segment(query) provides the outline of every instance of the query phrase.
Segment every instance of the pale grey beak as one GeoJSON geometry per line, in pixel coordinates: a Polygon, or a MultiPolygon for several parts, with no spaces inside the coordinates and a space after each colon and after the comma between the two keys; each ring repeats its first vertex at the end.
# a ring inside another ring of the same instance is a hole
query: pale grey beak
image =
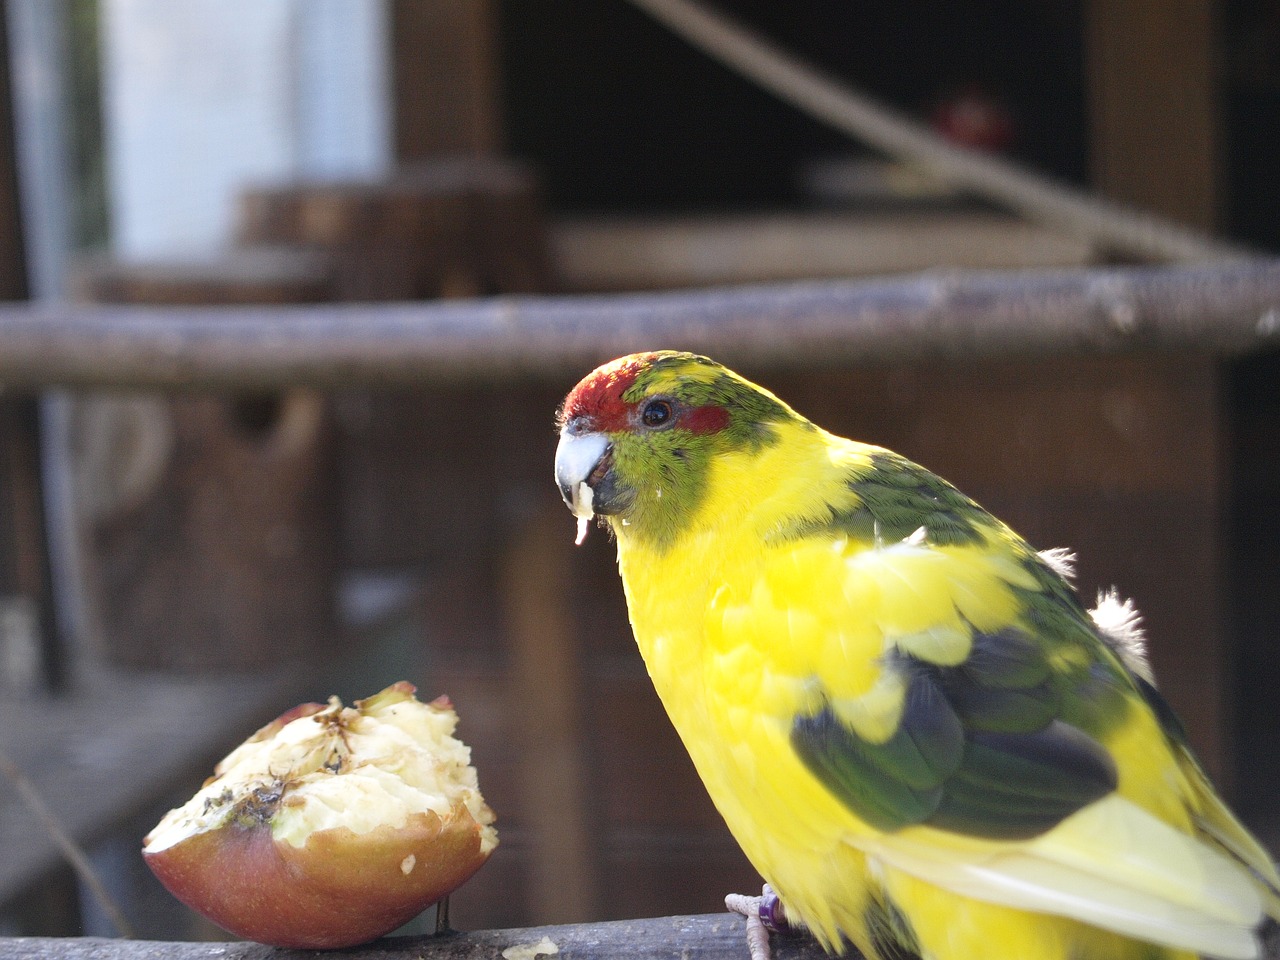
{"type": "Polygon", "coordinates": [[[555,459],[555,478],[563,498],[574,516],[589,519],[593,516],[592,493],[589,478],[609,449],[609,442],[605,435],[600,433],[575,433],[568,426],[561,431],[555,459]]]}

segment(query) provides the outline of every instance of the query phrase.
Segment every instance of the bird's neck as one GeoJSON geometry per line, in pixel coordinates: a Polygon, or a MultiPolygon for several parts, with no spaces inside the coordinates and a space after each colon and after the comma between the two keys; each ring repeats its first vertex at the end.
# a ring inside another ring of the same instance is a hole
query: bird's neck
{"type": "Polygon", "coordinates": [[[711,463],[707,494],[676,537],[654,539],[639,525],[615,518],[619,564],[634,632],[652,672],[654,655],[678,669],[693,669],[700,654],[701,628],[707,610],[721,584],[746,582],[784,531],[793,530],[802,518],[825,516],[829,504],[846,495],[851,456],[856,459],[865,448],[839,439],[802,422],[780,425],[780,441],[754,451],[729,452],[711,463]]]}
{"type": "Polygon", "coordinates": [[[678,490],[666,488],[657,480],[636,490],[636,502],[630,515],[610,518],[621,552],[643,555],[646,562],[660,562],[668,553],[683,557],[690,549],[699,550],[699,539],[709,534],[721,549],[731,540],[768,539],[772,530],[799,513],[820,508],[822,495],[840,486],[843,472],[833,454],[843,442],[798,417],[768,425],[772,440],[754,447],[745,446],[717,452],[703,463],[698,481],[699,495],[694,503],[683,501],[678,490]]]}

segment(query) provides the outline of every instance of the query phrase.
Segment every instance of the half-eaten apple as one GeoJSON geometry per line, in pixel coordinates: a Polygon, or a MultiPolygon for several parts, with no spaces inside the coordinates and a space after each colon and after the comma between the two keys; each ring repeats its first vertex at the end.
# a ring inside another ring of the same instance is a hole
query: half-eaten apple
{"type": "Polygon", "coordinates": [[[465,882],[485,861],[498,842],[493,815],[480,794],[468,747],[453,736],[458,718],[447,697],[422,704],[410,683],[399,682],[347,708],[334,696],[327,705],[304,703],[261,729],[219,763],[200,791],[186,804],[169,812],[143,841],[143,857],[161,882],[179,899],[236,936],[280,947],[335,948],[363,943],[394,930],[465,882]]]}

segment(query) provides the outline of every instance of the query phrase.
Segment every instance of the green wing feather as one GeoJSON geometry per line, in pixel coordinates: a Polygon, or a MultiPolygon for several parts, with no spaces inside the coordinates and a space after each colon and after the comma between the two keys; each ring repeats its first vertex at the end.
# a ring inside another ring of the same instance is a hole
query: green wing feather
{"type": "Polygon", "coordinates": [[[876,545],[920,537],[927,546],[1013,549],[1025,578],[1001,586],[1016,596],[1021,622],[987,633],[970,626],[969,653],[961,664],[932,663],[918,646],[905,653],[887,640],[883,669],[901,674],[905,700],[897,729],[886,741],[870,742],[842,721],[818,689],[815,708],[795,718],[790,742],[811,771],[858,816],[876,828],[891,831],[922,824],[985,838],[1023,839],[1048,831],[1067,816],[1116,789],[1116,765],[1096,736],[1121,714],[1127,682],[1118,664],[1102,650],[1072,589],[974,502],[942,480],[893,453],[878,453],[847,483],[857,501],[795,531],[797,537],[855,537],[876,545]],[[1050,651],[1069,646],[1075,655],[1058,668],[1051,665],[1050,651]]]}
{"type": "Polygon", "coordinates": [[[976,635],[970,662],[957,667],[935,667],[908,656],[891,655],[887,668],[911,673],[897,730],[883,743],[869,743],[841,722],[830,705],[795,718],[791,734],[792,746],[814,774],[860,818],[879,829],[891,831],[922,824],[984,838],[1025,839],[1047,831],[1069,815],[1116,789],[1117,773],[1110,756],[1100,743],[1062,718],[1063,691],[1041,667],[1043,659],[1028,639],[1010,630],[998,635],[976,635]]]}
{"type": "Polygon", "coordinates": [[[1008,623],[967,625],[967,656],[952,656],[963,644],[936,647],[885,631],[881,669],[905,692],[896,725],[885,737],[860,734],[848,711],[817,682],[805,708],[791,720],[790,743],[802,762],[829,791],[880,835],[849,839],[881,862],[965,895],[1034,911],[1060,914],[1153,942],[1223,957],[1257,956],[1256,930],[1266,913],[1277,914],[1275,871],[1266,855],[1215,795],[1186,748],[1179,723],[1151,686],[1135,675],[1099,634],[1069,583],[1013,533],[943,481],[895,455],[882,455],[848,482],[858,501],[789,531],[794,538],[859,539],[863,545],[861,576],[878,574],[895,584],[910,575],[899,563],[915,550],[941,553],[953,574],[898,589],[892,603],[910,602],[911,590],[948,592],[962,612],[975,563],[1011,571],[991,587],[1013,601],[1008,623]],[[1172,826],[1120,793],[1121,772],[1109,745],[1135,721],[1151,731],[1151,750],[1168,755],[1169,777],[1188,781],[1184,824],[1172,826]]]}

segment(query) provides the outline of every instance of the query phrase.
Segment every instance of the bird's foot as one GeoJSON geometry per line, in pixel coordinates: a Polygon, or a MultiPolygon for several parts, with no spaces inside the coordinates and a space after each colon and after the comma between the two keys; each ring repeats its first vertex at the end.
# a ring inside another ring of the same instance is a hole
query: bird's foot
{"type": "Polygon", "coordinates": [[[757,897],[738,894],[728,894],[725,899],[726,908],[731,912],[743,915],[747,923],[747,940],[751,960],[771,960],[769,937],[770,932],[783,932],[789,929],[782,901],[767,882],[763,887],[762,895],[757,897]]]}

